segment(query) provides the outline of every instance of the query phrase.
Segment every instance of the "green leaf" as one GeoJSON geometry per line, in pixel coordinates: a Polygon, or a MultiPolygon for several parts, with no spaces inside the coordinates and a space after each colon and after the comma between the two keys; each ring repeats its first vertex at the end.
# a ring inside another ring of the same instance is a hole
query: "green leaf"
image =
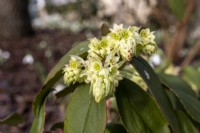
{"type": "Polygon", "coordinates": [[[184,67],[183,72],[184,77],[187,81],[192,82],[195,86],[195,87],[200,89],[200,71],[199,71],[196,69],[190,66],[186,66],[188,67],[184,67]]]}
{"type": "Polygon", "coordinates": [[[62,70],[65,64],[67,64],[70,58],[70,55],[80,55],[80,56],[87,52],[88,48],[88,43],[89,43],[88,41],[84,41],[84,42],[79,43],[74,47],[66,54],[60,59],[60,60],[54,67],[50,72],[48,75],[44,85],[43,85],[42,89],[38,94],[35,99],[33,104],[34,112],[35,113],[37,112],[37,108],[38,109],[42,106],[38,106],[39,103],[43,104],[44,100],[40,100],[42,99],[46,99],[45,98],[46,93],[50,93],[48,92],[52,89],[51,87],[63,76],[63,72],[62,70]]]}
{"type": "Polygon", "coordinates": [[[64,129],[64,122],[58,122],[56,123],[52,126],[50,130],[53,131],[57,129],[64,129]]]}
{"type": "Polygon", "coordinates": [[[175,89],[176,89],[180,91],[182,91],[190,95],[195,97],[196,95],[194,91],[192,89],[189,84],[177,76],[166,74],[161,73],[159,74],[158,74],[160,79],[163,83],[167,83],[165,84],[170,86],[167,86],[175,89]]]}
{"type": "Polygon", "coordinates": [[[107,129],[105,129],[104,133],[109,133],[111,132],[107,129]]]}
{"type": "Polygon", "coordinates": [[[134,57],[130,63],[133,64],[136,69],[140,75],[146,83],[149,89],[149,90],[153,96],[155,100],[160,108],[161,112],[162,112],[172,128],[174,132],[178,133],[182,133],[180,127],[179,122],[175,113],[168,97],[161,85],[160,81],[157,75],[150,66],[143,58],[139,57],[134,57]]]}
{"type": "Polygon", "coordinates": [[[77,82],[76,84],[69,86],[60,91],[61,92],[56,93],[57,98],[59,98],[63,97],[72,92],[76,89],[79,84],[77,82]]]}
{"type": "Polygon", "coordinates": [[[177,80],[171,80],[172,78],[172,76],[168,75],[160,75],[160,77],[163,83],[178,97],[180,101],[183,105],[187,112],[191,117],[192,118],[196,121],[200,123],[200,101],[195,97],[196,96],[190,93],[189,92],[185,87],[186,86],[183,86],[177,82],[175,81],[177,80]]]}
{"type": "Polygon", "coordinates": [[[14,126],[18,126],[16,125],[20,124],[24,122],[24,118],[21,114],[15,113],[12,114],[3,119],[0,119],[0,125],[3,124],[14,126]]]}
{"type": "MultiPolygon", "coordinates": [[[[60,73],[58,72],[62,71],[63,68],[65,64],[67,64],[70,58],[70,55],[75,55],[84,56],[86,52],[87,52],[89,48],[88,47],[89,41],[84,41],[82,42],[81,42],[76,45],[68,52],[64,55],[54,67],[50,72],[47,77],[45,81],[45,86],[49,81],[49,80],[55,77],[57,73],[60,73]]],[[[56,76],[62,77],[60,76],[62,76],[62,72],[56,76]]]]}
{"type": "Polygon", "coordinates": [[[119,86],[116,91],[116,98],[119,111],[122,120],[128,132],[133,133],[170,133],[170,131],[168,127],[168,123],[159,109],[157,105],[150,95],[148,94],[141,88],[135,83],[127,79],[122,79],[124,80],[120,81],[119,86]]]}
{"type": "MultiPolygon", "coordinates": [[[[173,109],[177,109],[177,98],[171,91],[167,90],[165,90],[167,95],[168,95],[168,96],[173,107],[173,109]]],[[[165,88],[164,84],[163,87],[164,88],[165,88]]]]}
{"type": "Polygon", "coordinates": [[[45,106],[43,104],[45,103],[43,103],[41,106],[40,110],[37,111],[39,112],[37,112],[35,117],[31,126],[30,133],[42,133],[43,131],[45,119],[45,108],[44,110],[45,106]]]}
{"type": "Polygon", "coordinates": [[[183,129],[183,133],[198,133],[197,129],[196,129],[190,120],[187,116],[186,114],[181,111],[177,110],[176,113],[180,121],[182,129],[183,129]]]}
{"type": "Polygon", "coordinates": [[[79,86],[78,86],[72,95],[67,108],[64,123],[64,132],[67,133],[103,133],[106,125],[106,110],[105,99],[97,103],[92,96],[93,95],[89,95],[89,90],[90,86],[87,84],[83,84],[79,86]]]}
{"type": "Polygon", "coordinates": [[[127,133],[126,129],[120,124],[117,124],[111,123],[107,125],[106,128],[107,129],[109,133],[127,133]]]}
{"type": "Polygon", "coordinates": [[[186,0],[168,0],[169,6],[174,14],[177,18],[179,20],[183,20],[184,15],[185,11],[186,0]]]}
{"type": "Polygon", "coordinates": [[[200,101],[198,99],[186,94],[185,93],[180,91],[177,91],[173,93],[176,93],[180,100],[187,112],[191,117],[191,118],[199,123],[200,123],[200,101]]]}
{"type": "Polygon", "coordinates": [[[52,86],[62,77],[63,73],[63,71],[62,70],[65,64],[68,63],[69,59],[70,59],[70,55],[78,55],[82,56],[87,52],[88,48],[88,46],[87,46],[89,42],[87,41],[79,43],[77,45],[70,50],[67,54],[62,57],[58,63],[51,71],[47,77],[47,78],[44,85],[40,91],[35,98],[33,104],[33,109],[35,116],[34,120],[32,124],[31,131],[29,132],[34,133],[42,133],[43,128],[45,119],[45,103],[46,99],[49,94],[49,93],[53,91],[52,86]]]}

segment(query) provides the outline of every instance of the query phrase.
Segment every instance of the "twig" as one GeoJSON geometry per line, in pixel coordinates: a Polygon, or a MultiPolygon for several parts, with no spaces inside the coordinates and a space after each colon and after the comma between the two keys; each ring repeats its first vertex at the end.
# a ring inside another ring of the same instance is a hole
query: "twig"
{"type": "Polygon", "coordinates": [[[186,3],[187,7],[186,5],[184,16],[183,21],[182,20],[183,25],[187,25],[191,17],[191,15],[193,11],[195,6],[196,0],[187,0],[186,3]]]}
{"type": "Polygon", "coordinates": [[[188,65],[200,50],[200,40],[198,41],[197,42],[193,47],[192,47],[188,53],[188,54],[184,60],[181,64],[181,68],[186,65],[188,65]]]}
{"type": "Polygon", "coordinates": [[[172,62],[176,62],[178,58],[179,50],[180,52],[183,47],[184,47],[184,43],[186,39],[187,33],[188,35],[187,29],[188,31],[188,26],[191,16],[191,15],[193,12],[194,7],[196,2],[196,0],[187,0],[184,17],[182,21],[177,21],[177,25],[176,26],[177,30],[174,34],[172,38],[168,41],[169,42],[165,44],[165,51],[168,57],[172,62]]]}

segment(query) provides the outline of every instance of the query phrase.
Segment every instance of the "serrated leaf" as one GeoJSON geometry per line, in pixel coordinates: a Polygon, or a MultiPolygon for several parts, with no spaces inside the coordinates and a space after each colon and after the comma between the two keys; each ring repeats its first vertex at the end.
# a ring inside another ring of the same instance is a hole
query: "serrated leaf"
{"type": "Polygon", "coordinates": [[[152,133],[150,132],[157,133],[170,133],[170,131],[168,127],[168,123],[159,109],[157,105],[150,95],[148,94],[141,88],[135,83],[127,79],[122,79],[124,80],[120,81],[119,86],[116,90],[116,98],[119,111],[122,120],[128,132],[133,133],[152,133]]]}
{"type": "Polygon", "coordinates": [[[193,93],[192,95],[185,87],[187,86],[183,86],[177,82],[176,81],[178,80],[171,80],[173,76],[167,75],[160,75],[160,77],[163,83],[177,96],[184,107],[186,111],[191,117],[192,118],[196,121],[200,123],[200,102],[196,97],[193,93]]]}
{"type": "Polygon", "coordinates": [[[106,125],[106,110],[105,99],[97,103],[92,96],[93,95],[89,95],[89,90],[90,86],[87,84],[83,84],[79,86],[78,86],[72,95],[68,106],[65,114],[64,127],[64,132],[67,133],[103,133],[106,125]]]}
{"type": "Polygon", "coordinates": [[[48,75],[44,85],[35,98],[33,104],[33,109],[35,116],[34,120],[31,127],[31,133],[42,133],[43,128],[45,119],[45,103],[46,99],[49,94],[49,93],[53,91],[52,86],[61,78],[63,74],[62,69],[67,62],[68,64],[69,58],[70,60],[70,55],[83,55],[87,52],[88,48],[88,41],[83,42],[79,43],[75,46],[67,53],[63,56],[57,64],[51,71],[48,75]]]}
{"type": "Polygon", "coordinates": [[[186,0],[168,0],[169,6],[174,14],[177,18],[178,20],[182,20],[184,16],[185,10],[186,0]]]}
{"type": "Polygon", "coordinates": [[[21,114],[15,113],[12,114],[3,119],[0,119],[0,125],[3,124],[14,126],[18,126],[16,125],[20,124],[24,122],[24,118],[21,114]]]}
{"type": "Polygon", "coordinates": [[[186,114],[181,111],[177,110],[176,113],[180,121],[182,130],[183,130],[183,133],[198,133],[197,129],[196,129],[190,120],[187,116],[186,114]]]}
{"type": "Polygon", "coordinates": [[[172,128],[174,132],[178,133],[182,133],[181,130],[179,123],[179,122],[171,104],[170,101],[162,87],[159,79],[157,75],[151,67],[143,58],[139,57],[134,57],[131,61],[130,63],[134,66],[140,75],[146,83],[148,87],[149,90],[153,96],[155,100],[160,108],[161,112],[162,112],[172,128]]]}

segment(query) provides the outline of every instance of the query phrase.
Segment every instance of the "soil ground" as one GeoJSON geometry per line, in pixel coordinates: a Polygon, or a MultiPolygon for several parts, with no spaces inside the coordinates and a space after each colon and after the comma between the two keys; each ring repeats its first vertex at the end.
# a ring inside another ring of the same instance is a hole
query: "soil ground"
{"type": "MultiPolygon", "coordinates": [[[[83,31],[77,34],[73,34],[63,30],[36,30],[36,34],[28,38],[24,38],[19,40],[0,40],[0,49],[4,51],[8,51],[10,54],[10,58],[0,65],[0,119],[14,112],[17,112],[23,115],[25,119],[24,123],[16,127],[13,127],[5,125],[0,125],[0,133],[28,133],[34,116],[32,109],[32,102],[35,96],[42,86],[42,82],[48,73],[51,69],[58,61],[72,46],[76,42],[86,40],[86,37],[83,31]],[[23,64],[22,61],[25,55],[31,54],[35,62],[32,64],[23,64]]],[[[58,122],[63,120],[63,109],[59,105],[59,103],[53,102],[53,104],[51,100],[47,102],[46,111],[46,120],[45,129],[46,131],[51,127],[53,123],[58,122]]],[[[57,130],[57,133],[61,133],[62,131],[57,130]]]]}

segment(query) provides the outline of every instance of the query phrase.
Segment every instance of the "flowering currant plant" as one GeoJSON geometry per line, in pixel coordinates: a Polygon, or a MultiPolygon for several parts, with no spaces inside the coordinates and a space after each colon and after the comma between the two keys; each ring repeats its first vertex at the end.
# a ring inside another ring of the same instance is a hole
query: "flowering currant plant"
{"type": "Polygon", "coordinates": [[[134,133],[199,133],[193,122],[200,123],[200,111],[196,108],[200,108],[199,102],[189,85],[182,80],[174,76],[161,73],[156,74],[149,64],[143,59],[155,53],[157,49],[154,32],[153,32],[148,28],[141,28],[136,26],[132,26],[125,28],[121,25],[114,24],[112,28],[108,28],[104,24],[101,38],[92,38],[88,41],[82,42],[73,47],[69,52],[64,55],[55,67],[50,72],[41,90],[36,97],[33,103],[33,109],[35,116],[30,132],[33,133],[42,133],[45,119],[45,102],[47,97],[50,93],[55,91],[52,87],[62,76],[67,87],[56,93],[57,98],[65,97],[66,95],[71,94],[69,102],[67,106],[64,121],[65,122],[57,123],[50,129],[63,128],[65,133],[127,133],[125,132],[134,133]],[[116,99],[117,107],[117,111],[121,119],[116,123],[108,123],[111,121],[106,121],[108,110],[105,108],[109,106],[107,103],[111,97],[116,99]],[[193,106],[187,102],[190,100],[195,104],[193,106]]]}

